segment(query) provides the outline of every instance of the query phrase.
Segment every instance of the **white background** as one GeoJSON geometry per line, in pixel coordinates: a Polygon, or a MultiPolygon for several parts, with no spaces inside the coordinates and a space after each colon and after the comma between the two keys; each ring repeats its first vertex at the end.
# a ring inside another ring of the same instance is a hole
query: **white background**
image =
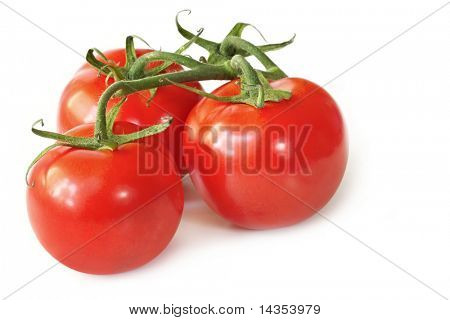
{"type": "MultiPolygon", "coordinates": [[[[321,304],[321,315],[306,317],[316,319],[449,319],[450,144],[450,47],[450,4],[325,86],[340,105],[348,126],[350,141],[350,159],[343,183],[335,196],[321,213],[335,224],[317,216],[297,226],[277,230],[256,232],[234,228],[210,211],[198,197],[190,184],[186,182],[186,207],[180,229],[166,251],[151,263],[137,270],[114,276],[85,275],[59,265],[43,273],[56,262],[38,243],[29,224],[26,211],[24,174],[27,164],[49,142],[32,135],[29,127],[35,119],[44,118],[49,129],[55,129],[55,115],[60,93],[72,74],[84,62],[81,57],[0,3],[1,48],[0,53],[0,139],[1,255],[0,292],[2,299],[34,278],[40,276],[0,304],[0,319],[31,317],[38,319],[120,319],[153,317],[128,315],[128,306],[189,305],[246,306],[247,316],[204,317],[214,319],[249,319],[258,317],[257,307],[262,304],[321,304]]],[[[150,1],[57,1],[7,1],[8,5],[81,54],[91,47],[105,49],[123,46],[125,35],[138,34],[148,40],[153,47],[174,50],[184,42],[177,34],[174,22],[176,12],[187,7],[194,11],[190,16],[182,16],[182,22],[193,30],[205,26],[204,37],[220,40],[236,21],[246,21],[258,26],[269,41],[282,41],[297,33],[293,46],[271,55],[289,75],[307,78],[319,84],[326,83],[443,5],[444,1],[272,1],[266,4],[259,1],[160,1],[155,4],[150,1]]],[[[254,30],[244,33],[249,40],[262,42],[254,30]]],[[[279,315],[265,318],[283,319],[279,315]]],[[[183,315],[187,319],[203,318],[183,315]]],[[[289,320],[303,317],[285,316],[289,320]]]]}

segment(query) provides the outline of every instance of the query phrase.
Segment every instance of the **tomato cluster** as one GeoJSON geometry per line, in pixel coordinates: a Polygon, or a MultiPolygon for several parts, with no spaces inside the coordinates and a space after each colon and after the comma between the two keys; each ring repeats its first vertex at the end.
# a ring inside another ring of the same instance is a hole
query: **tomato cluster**
{"type": "MultiPolygon", "coordinates": [[[[337,104],[324,89],[307,80],[287,77],[280,71],[264,78],[263,73],[254,73],[236,50],[222,50],[212,53],[208,61],[197,64],[184,57],[178,58],[199,72],[188,74],[178,63],[170,63],[155,74],[143,75],[138,79],[114,79],[87,63],[77,71],[62,94],[57,117],[60,134],[40,131],[40,135],[59,141],[38,158],[28,176],[27,202],[30,220],[37,237],[50,254],[65,265],[78,271],[95,274],[107,274],[121,272],[141,266],[154,258],[167,246],[177,230],[182,215],[184,198],[181,180],[184,174],[189,174],[199,194],[214,211],[234,224],[247,229],[266,229],[292,225],[310,217],[326,204],[335,192],[343,176],[347,160],[347,143],[344,123],[337,104]],[[122,82],[134,89],[127,92],[124,84],[108,101],[105,112],[111,114],[124,96],[120,109],[112,119],[111,132],[102,136],[117,138],[108,140],[100,136],[103,118],[99,119],[100,101],[109,87],[122,82]],[[222,78],[229,81],[209,94],[202,93],[198,80],[222,78]],[[144,128],[157,124],[167,117],[173,119],[167,129],[158,134],[136,135],[144,128]],[[236,66],[237,74],[230,73],[230,66],[236,66]],[[158,86],[158,91],[145,90],[158,86]]],[[[161,65],[164,59],[158,58],[160,53],[140,49],[134,51],[136,59],[145,64],[144,74],[161,65]]],[[[118,66],[127,66],[127,52],[124,48],[106,52],[102,57],[118,66]]],[[[241,44],[252,55],[252,48],[234,36],[227,42],[241,44]]],[[[198,41],[198,37],[190,36],[190,42],[198,41]]]]}

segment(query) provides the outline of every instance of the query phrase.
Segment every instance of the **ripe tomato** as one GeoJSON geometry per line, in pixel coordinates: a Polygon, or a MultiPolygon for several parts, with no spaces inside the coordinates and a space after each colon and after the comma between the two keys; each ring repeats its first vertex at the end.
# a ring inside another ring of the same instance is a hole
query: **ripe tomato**
{"type": "MultiPolygon", "coordinates": [[[[347,142],[343,120],[337,105],[326,91],[310,81],[296,78],[286,78],[270,83],[273,88],[292,91],[291,99],[278,102],[269,102],[261,109],[243,104],[234,104],[205,98],[192,110],[187,119],[183,141],[185,157],[195,187],[212,209],[230,221],[242,227],[253,229],[263,229],[291,225],[307,218],[325,205],[335,192],[343,176],[347,161],[347,142]]],[[[237,95],[240,87],[234,82],[229,82],[212,93],[219,96],[237,95]]]]}
{"type": "MultiPolygon", "coordinates": [[[[171,85],[159,88],[151,103],[147,107],[147,100],[151,97],[148,92],[140,92],[129,95],[118,116],[117,121],[131,122],[142,127],[153,125],[160,122],[161,117],[172,116],[173,120],[171,126],[160,135],[166,146],[173,154],[179,168],[181,168],[181,137],[185,119],[192,108],[200,99],[198,95],[183,89],[171,85]]],[[[98,76],[98,71],[88,64],[84,64],[75,74],[64,90],[60,100],[57,119],[58,131],[63,132],[81,124],[95,122],[98,99],[106,88],[104,75],[98,76]]],[[[125,66],[125,49],[117,49],[105,52],[105,56],[121,66],[125,66]]],[[[183,70],[179,65],[173,64],[168,68],[166,72],[175,72],[183,70]]],[[[149,52],[150,50],[136,49],[137,57],[149,52]]],[[[119,98],[109,100],[108,108],[119,102],[119,98]]],[[[198,82],[188,84],[194,87],[201,88],[198,82]]],[[[158,66],[160,62],[152,62],[149,67],[158,66]]],[[[110,78],[109,85],[114,81],[110,78]]]]}
{"type": "MultiPolygon", "coordinates": [[[[170,242],[179,224],[183,208],[183,189],[172,156],[162,148],[149,149],[145,143],[135,142],[119,146],[115,151],[103,150],[94,151],[61,146],[54,148],[35,164],[29,176],[29,181],[34,184],[27,189],[27,202],[30,221],[39,240],[49,253],[66,266],[82,272],[94,274],[108,274],[126,271],[141,266],[156,257],[170,242]],[[145,175],[139,166],[152,165],[160,169],[145,175]]],[[[66,134],[76,136],[93,136],[93,125],[85,124],[71,130],[66,134]]],[[[115,133],[129,133],[138,130],[137,126],[127,123],[116,123],[114,129],[115,133]]]]}

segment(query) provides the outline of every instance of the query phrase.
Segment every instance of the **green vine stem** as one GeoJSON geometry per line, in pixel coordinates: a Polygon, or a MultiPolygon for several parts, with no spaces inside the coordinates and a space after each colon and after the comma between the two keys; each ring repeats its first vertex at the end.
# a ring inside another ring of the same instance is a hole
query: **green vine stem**
{"type": "Polygon", "coordinates": [[[241,97],[246,97],[242,102],[256,106],[261,107],[265,101],[271,100],[276,101],[291,97],[284,91],[274,90],[267,86],[263,86],[257,73],[244,57],[238,55],[233,57],[231,60],[219,65],[204,64],[188,57],[177,54],[158,51],[147,54],[138,59],[130,70],[130,74],[135,74],[133,69],[136,64],[138,70],[142,70],[142,66],[147,65],[149,61],[156,60],[172,61],[193,68],[190,70],[161,74],[134,80],[126,80],[115,82],[106,89],[100,98],[98,104],[95,132],[95,137],[101,141],[108,139],[108,134],[106,116],[106,109],[108,101],[120,91],[122,95],[128,94],[139,91],[151,89],[175,83],[182,83],[194,81],[211,80],[231,80],[238,77],[241,78],[242,88],[241,97]],[[264,89],[271,92],[267,95],[264,95],[264,89]]]}
{"type": "Polygon", "coordinates": [[[237,77],[236,71],[231,66],[229,62],[221,66],[205,65],[200,63],[196,68],[189,70],[164,74],[160,74],[153,76],[135,80],[125,80],[116,82],[110,85],[104,92],[100,98],[98,104],[95,132],[95,137],[101,140],[108,140],[108,135],[106,125],[106,115],[105,113],[108,101],[118,92],[120,91],[123,96],[131,93],[159,87],[172,84],[170,81],[180,83],[193,81],[212,80],[231,80],[237,77]]]}
{"type": "MultiPolygon", "coordinates": [[[[221,43],[214,42],[200,37],[197,37],[194,42],[209,52],[209,56],[207,59],[201,58],[207,62],[213,64],[219,64],[231,59],[232,55],[224,55],[220,49],[223,42],[221,43]]],[[[261,52],[267,52],[281,49],[293,43],[295,35],[287,41],[282,42],[256,46],[261,52]]],[[[241,37],[243,32],[246,27],[254,27],[264,40],[264,37],[258,29],[252,25],[247,23],[240,23],[235,24],[226,37],[241,37]]],[[[195,35],[183,27],[179,22],[179,15],[184,12],[191,13],[191,10],[181,10],[176,16],[175,21],[178,32],[185,38],[189,40],[193,39],[195,35]]],[[[252,54],[247,51],[237,48],[234,53],[246,57],[252,54]]]]}
{"type": "MultiPolygon", "coordinates": [[[[87,62],[101,73],[109,77],[112,75],[116,81],[128,79],[135,79],[144,75],[145,68],[148,62],[155,61],[161,59],[149,59],[147,63],[142,59],[138,59],[134,43],[134,39],[139,39],[151,49],[151,46],[142,38],[136,35],[127,36],[125,43],[126,43],[125,48],[126,59],[125,66],[121,67],[116,64],[115,62],[108,59],[103,52],[96,48],[89,49],[86,55],[87,62]],[[105,62],[98,60],[94,53],[97,53],[105,62]],[[133,69],[132,76],[129,77],[130,69],[133,69]],[[135,67],[136,60],[139,60],[135,67]],[[135,76],[137,72],[139,75],[135,76]]],[[[155,75],[165,70],[170,66],[171,62],[163,62],[162,64],[149,70],[145,74],[144,76],[155,75]]],[[[174,54],[179,54],[179,55],[190,47],[200,35],[203,31],[201,28],[196,35],[186,43],[176,50],[174,54]]],[[[156,50],[151,52],[157,52],[156,50]]]]}
{"type": "Polygon", "coordinates": [[[195,93],[205,97],[224,102],[241,103],[252,105],[258,108],[262,108],[265,101],[279,101],[283,99],[288,99],[292,96],[290,92],[271,88],[269,83],[261,71],[254,70],[245,58],[239,55],[235,55],[230,62],[235,69],[241,71],[241,90],[240,94],[232,96],[218,96],[181,83],[174,82],[166,78],[165,80],[176,86],[195,93]]]}
{"type": "Polygon", "coordinates": [[[155,61],[168,61],[172,63],[176,63],[192,69],[194,69],[203,66],[204,64],[198,61],[183,55],[175,53],[164,52],[160,51],[155,51],[145,54],[138,58],[128,72],[128,76],[130,80],[140,79],[144,74],[144,69],[150,62],[155,61]]]}
{"type": "MultiPolygon", "coordinates": [[[[166,61],[159,66],[151,69],[149,70],[143,70],[143,74],[145,77],[155,75],[161,72],[171,65],[173,63],[170,61],[166,61]]],[[[177,50],[173,53],[180,55],[190,47],[201,34],[203,31],[202,27],[198,32],[196,36],[191,39],[177,50]]],[[[132,74],[129,78],[133,78],[132,74]]]]}
{"type": "Polygon", "coordinates": [[[239,37],[235,36],[227,36],[222,43],[219,50],[223,55],[227,56],[231,56],[235,55],[237,50],[241,50],[246,52],[250,55],[252,55],[260,61],[266,69],[268,73],[269,72],[273,74],[277,77],[283,78],[288,76],[262,51],[262,50],[256,46],[249,42],[239,37]]]}

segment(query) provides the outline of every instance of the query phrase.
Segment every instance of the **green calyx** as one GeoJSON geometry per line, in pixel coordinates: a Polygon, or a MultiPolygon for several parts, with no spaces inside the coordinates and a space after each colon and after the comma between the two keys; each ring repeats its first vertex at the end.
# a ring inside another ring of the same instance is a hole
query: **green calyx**
{"type": "Polygon", "coordinates": [[[244,103],[261,109],[267,101],[272,101],[277,102],[291,97],[291,93],[287,91],[273,89],[261,71],[254,70],[248,61],[243,57],[239,55],[235,55],[231,60],[226,62],[223,66],[228,68],[240,78],[240,92],[238,95],[222,97],[185,85],[185,84],[173,81],[166,77],[165,80],[174,85],[202,96],[212,99],[224,102],[237,103],[244,103]]]}
{"type": "MultiPolygon", "coordinates": [[[[290,39],[286,41],[278,43],[269,44],[258,46],[249,43],[253,48],[253,52],[249,52],[248,48],[245,48],[238,46],[232,48],[226,43],[228,38],[233,37],[241,38],[244,30],[248,27],[254,28],[261,36],[265,40],[264,36],[262,34],[257,28],[250,24],[241,22],[235,24],[225,38],[221,43],[214,42],[197,36],[195,40],[195,43],[207,51],[209,54],[208,58],[201,59],[211,64],[220,64],[231,59],[235,55],[240,55],[244,57],[254,55],[255,51],[260,51],[262,53],[278,50],[283,48],[293,43],[295,35],[290,39]]],[[[184,12],[191,13],[191,10],[181,10],[176,16],[175,22],[178,32],[185,38],[189,40],[193,39],[195,35],[183,27],[179,22],[179,15],[184,12]]]]}
{"type": "Polygon", "coordinates": [[[92,150],[107,149],[115,150],[119,146],[152,135],[157,134],[165,130],[171,123],[173,119],[170,117],[163,118],[160,123],[129,134],[120,134],[118,135],[113,133],[113,127],[115,119],[118,113],[118,110],[125,100],[125,97],[120,103],[113,107],[106,118],[106,135],[102,136],[94,135],[94,137],[78,137],[37,129],[37,125],[44,125],[42,118],[34,123],[31,130],[35,134],[41,137],[56,140],[59,144],[72,147],[92,150]]]}
{"type": "Polygon", "coordinates": [[[173,120],[172,118],[163,118],[161,123],[148,127],[139,131],[127,134],[121,134],[117,135],[112,132],[115,118],[118,114],[118,110],[125,100],[125,98],[109,111],[107,118],[107,138],[102,140],[99,136],[89,137],[77,137],[53,132],[42,130],[35,127],[38,125],[45,126],[42,118],[34,123],[31,130],[35,134],[41,137],[56,140],[56,142],[43,150],[30,164],[26,172],[26,181],[27,185],[32,187],[34,183],[28,183],[28,176],[29,172],[34,165],[36,163],[51,150],[59,146],[66,146],[76,148],[91,150],[114,150],[121,145],[132,142],[151,135],[157,134],[167,129],[173,120]]]}

